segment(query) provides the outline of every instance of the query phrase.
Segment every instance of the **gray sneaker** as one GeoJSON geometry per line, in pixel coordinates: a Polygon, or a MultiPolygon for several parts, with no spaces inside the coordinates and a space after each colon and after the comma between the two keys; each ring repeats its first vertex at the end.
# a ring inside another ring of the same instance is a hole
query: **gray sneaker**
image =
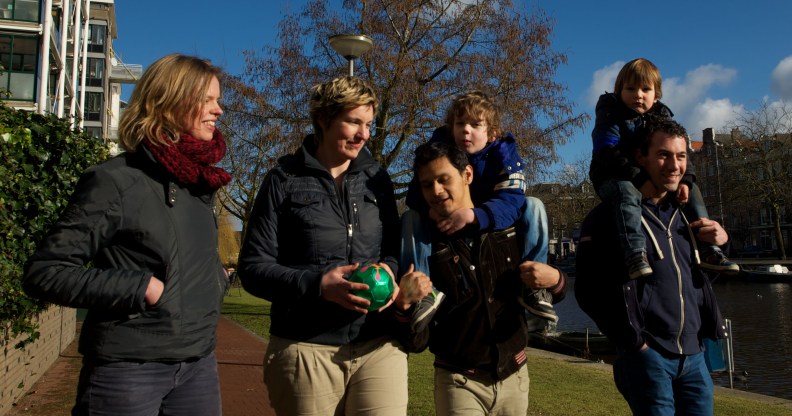
{"type": "Polygon", "coordinates": [[[647,276],[653,273],[653,272],[648,262],[647,256],[645,252],[640,252],[632,255],[626,260],[626,264],[628,271],[630,279],[635,279],[647,276]]]}
{"type": "Polygon", "coordinates": [[[518,301],[526,310],[534,315],[553,322],[558,322],[559,318],[552,305],[552,296],[546,289],[532,290],[534,289],[523,288],[522,294],[518,297],[518,301]]]}
{"type": "Polygon", "coordinates": [[[433,287],[432,292],[416,304],[410,325],[411,331],[414,333],[419,333],[424,331],[428,326],[442,301],[445,297],[444,293],[433,287]]]}

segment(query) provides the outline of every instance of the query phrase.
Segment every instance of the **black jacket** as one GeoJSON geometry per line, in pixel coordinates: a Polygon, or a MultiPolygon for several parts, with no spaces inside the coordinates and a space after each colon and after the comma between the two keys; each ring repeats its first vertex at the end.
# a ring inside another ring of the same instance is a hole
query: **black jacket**
{"type": "Polygon", "coordinates": [[[315,158],[314,136],[310,134],[295,154],[280,158],[278,166],[268,173],[258,194],[239,259],[238,272],[244,288],[251,294],[272,301],[272,319],[271,334],[292,340],[340,346],[352,341],[369,339],[389,332],[388,326],[380,321],[382,313],[359,314],[321,298],[320,285],[322,275],[334,267],[355,263],[385,262],[396,273],[399,236],[398,217],[392,183],[388,174],[364,148],[351,163],[345,176],[343,190],[337,188],[329,172],[315,158]]]}
{"type": "Polygon", "coordinates": [[[23,286],[27,293],[53,303],[88,310],[81,332],[79,350],[85,357],[113,361],[178,361],[206,356],[214,350],[216,325],[227,281],[217,251],[218,234],[211,189],[182,187],[141,147],[137,153],[126,153],[87,170],[80,179],[64,213],[26,265],[23,286]],[[145,291],[152,275],[164,282],[164,291],[158,303],[148,308],[144,300],[145,291]]]}
{"type": "Polygon", "coordinates": [[[674,201],[666,201],[657,206],[643,202],[643,229],[647,239],[647,254],[653,273],[647,277],[630,280],[620,252],[616,228],[608,206],[600,204],[583,221],[577,254],[575,294],[581,309],[591,317],[602,332],[620,348],[628,351],[637,350],[646,342],[652,346],[677,355],[688,355],[703,351],[703,338],[725,338],[725,327],[709,279],[694,263],[695,244],[681,210],[674,201]]]}
{"type": "MultiPolygon", "coordinates": [[[[514,228],[491,232],[468,232],[469,227],[448,238],[435,232],[430,262],[430,274],[433,284],[448,297],[441,304],[427,333],[417,334],[408,349],[415,350],[425,348],[427,337],[429,347],[436,357],[435,365],[485,381],[502,380],[517,372],[526,360],[524,350],[527,345],[527,329],[525,311],[516,299],[522,294],[523,284],[519,276],[520,250],[514,228]]],[[[561,272],[561,280],[553,297],[553,304],[563,299],[566,289],[565,276],[561,272]]]]}

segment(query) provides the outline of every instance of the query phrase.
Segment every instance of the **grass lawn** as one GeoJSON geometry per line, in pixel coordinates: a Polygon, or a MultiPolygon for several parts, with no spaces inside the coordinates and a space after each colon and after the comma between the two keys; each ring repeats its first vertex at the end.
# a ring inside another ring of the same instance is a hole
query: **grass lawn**
{"type": "MultiPolygon", "coordinates": [[[[530,378],[530,406],[529,415],[566,416],[593,415],[631,415],[628,406],[616,389],[609,371],[565,361],[529,355],[528,363],[530,378]]],[[[420,354],[411,354],[409,358],[409,403],[408,416],[434,416],[433,393],[433,355],[427,351],[420,354]]],[[[225,300],[223,315],[239,323],[260,336],[269,338],[270,302],[251,296],[242,289],[232,288],[225,300]]],[[[775,416],[792,415],[789,408],[767,404],[748,399],[730,397],[716,394],[714,414],[720,416],[735,416],[752,415],[775,416]]]]}

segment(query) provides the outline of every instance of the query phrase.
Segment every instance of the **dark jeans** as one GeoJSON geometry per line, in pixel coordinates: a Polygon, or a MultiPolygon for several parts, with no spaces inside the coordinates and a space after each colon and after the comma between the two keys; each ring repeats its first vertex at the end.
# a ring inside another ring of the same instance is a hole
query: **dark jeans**
{"type": "Polygon", "coordinates": [[[598,193],[602,200],[610,205],[616,221],[617,230],[623,256],[626,259],[635,254],[646,251],[646,240],[641,228],[641,194],[632,182],[624,180],[606,180],[600,186],[598,193]]]}
{"type": "Polygon", "coordinates": [[[76,404],[72,411],[72,416],[169,416],[217,416],[222,414],[216,357],[213,353],[206,357],[195,360],[182,362],[98,362],[86,359],[80,374],[76,404]]]}
{"type": "Polygon", "coordinates": [[[712,416],[713,410],[714,386],[702,353],[685,356],[674,356],[663,354],[652,348],[643,351],[621,352],[613,365],[614,379],[617,387],[628,403],[634,415],[645,416],[658,416],[690,415],[712,416]]]}

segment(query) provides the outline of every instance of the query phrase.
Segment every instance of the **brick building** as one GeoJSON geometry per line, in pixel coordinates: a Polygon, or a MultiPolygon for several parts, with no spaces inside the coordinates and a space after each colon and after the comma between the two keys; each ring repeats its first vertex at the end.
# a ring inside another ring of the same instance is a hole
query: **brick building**
{"type": "Polygon", "coordinates": [[[788,197],[792,188],[792,149],[789,134],[779,134],[754,138],[745,137],[737,128],[726,134],[715,133],[711,127],[703,130],[702,140],[692,155],[692,160],[696,168],[697,180],[706,204],[710,217],[720,221],[731,235],[733,257],[778,257],[781,239],[788,254],[792,221],[788,213],[792,214],[792,197],[788,197]]]}

